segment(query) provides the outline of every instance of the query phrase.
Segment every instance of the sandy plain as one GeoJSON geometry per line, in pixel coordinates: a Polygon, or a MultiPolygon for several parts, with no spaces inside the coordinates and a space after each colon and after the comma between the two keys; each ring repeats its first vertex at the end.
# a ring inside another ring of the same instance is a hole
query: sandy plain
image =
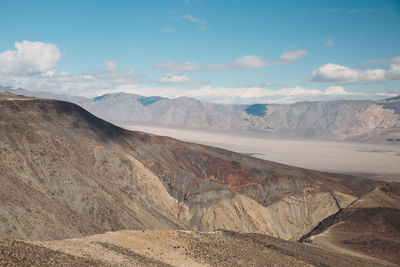
{"type": "Polygon", "coordinates": [[[253,134],[219,132],[187,129],[173,128],[157,126],[124,124],[126,125],[120,125],[127,129],[139,131],[165,136],[171,137],[185,141],[218,147],[249,155],[254,157],[286,164],[299,167],[321,171],[343,173],[369,177],[374,179],[400,182],[400,145],[395,145],[377,144],[337,141],[301,139],[285,139],[266,137],[253,134]]]}

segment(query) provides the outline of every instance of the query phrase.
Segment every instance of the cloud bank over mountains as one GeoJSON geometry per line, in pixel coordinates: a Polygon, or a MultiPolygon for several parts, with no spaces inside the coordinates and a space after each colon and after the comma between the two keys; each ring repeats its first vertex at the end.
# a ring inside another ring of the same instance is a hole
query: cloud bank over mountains
{"type": "Polygon", "coordinates": [[[293,64],[308,54],[307,50],[284,51],[275,61],[268,61],[256,55],[246,55],[227,62],[211,63],[179,62],[170,61],[154,63],[153,68],[168,71],[158,79],[150,79],[133,69],[121,69],[114,61],[105,61],[105,68],[95,68],[78,74],[56,71],[64,55],[58,46],[50,43],[23,41],[15,43],[15,49],[0,52],[0,85],[33,90],[49,91],[84,96],[95,96],[106,93],[121,92],[126,92],[144,95],[157,95],[172,98],[186,96],[209,102],[230,104],[235,103],[291,103],[303,100],[329,100],[342,98],[351,99],[369,98],[374,99],[393,96],[396,94],[349,92],[339,85],[362,82],[382,82],[388,80],[400,80],[400,57],[395,57],[387,61],[390,65],[390,69],[358,69],[330,63],[320,67],[312,72],[308,79],[309,83],[320,82],[331,83],[323,88],[305,88],[301,86],[278,86],[268,81],[256,86],[244,86],[230,87],[213,85],[208,81],[194,79],[186,74],[190,72],[208,72],[235,69],[251,69],[293,64]]]}

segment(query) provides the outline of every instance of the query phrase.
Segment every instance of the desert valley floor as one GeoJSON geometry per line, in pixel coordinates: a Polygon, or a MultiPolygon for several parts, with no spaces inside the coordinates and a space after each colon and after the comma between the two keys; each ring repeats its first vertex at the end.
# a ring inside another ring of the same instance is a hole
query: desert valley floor
{"type": "Polygon", "coordinates": [[[400,182],[400,145],[375,144],[321,140],[299,139],[283,139],[267,137],[263,137],[255,134],[239,134],[222,132],[162,127],[163,126],[136,125],[122,125],[128,129],[176,138],[181,140],[213,146],[222,148],[245,154],[262,159],[269,160],[294,166],[321,171],[353,174],[380,180],[400,182]]]}

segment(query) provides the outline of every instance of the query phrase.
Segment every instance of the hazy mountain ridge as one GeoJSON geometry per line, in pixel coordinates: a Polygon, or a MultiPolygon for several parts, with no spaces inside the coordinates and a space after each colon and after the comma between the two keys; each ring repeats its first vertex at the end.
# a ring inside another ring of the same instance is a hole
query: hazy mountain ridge
{"type": "Polygon", "coordinates": [[[40,92],[32,92],[20,89],[14,90],[4,88],[0,90],[29,96],[44,97],[73,102],[83,107],[97,116],[117,124],[132,124],[139,123],[168,126],[189,128],[255,132],[271,136],[313,138],[394,143],[400,143],[400,98],[396,97],[377,101],[367,100],[348,100],[326,101],[300,102],[289,105],[267,104],[239,105],[228,105],[228,106],[202,102],[191,98],[185,97],[170,99],[155,96],[149,97],[124,93],[107,94],[93,99],[40,92]]]}

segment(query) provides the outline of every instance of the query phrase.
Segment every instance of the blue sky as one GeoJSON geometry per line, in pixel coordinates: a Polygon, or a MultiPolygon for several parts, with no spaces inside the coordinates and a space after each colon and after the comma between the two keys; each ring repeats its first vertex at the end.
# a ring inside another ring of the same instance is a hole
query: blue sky
{"type": "Polygon", "coordinates": [[[270,102],[287,103],[301,100],[349,98],[381,98],[400,93],[400,1],[259,1],[243,0],[115,1],[36,1],[2,0],[1,4],[0,29],[0,85],[88,96],[120,91],[150,95],[161,95],[169,97],[189,96],[208,101],[223,103],[239,103],[270,102]]]}

